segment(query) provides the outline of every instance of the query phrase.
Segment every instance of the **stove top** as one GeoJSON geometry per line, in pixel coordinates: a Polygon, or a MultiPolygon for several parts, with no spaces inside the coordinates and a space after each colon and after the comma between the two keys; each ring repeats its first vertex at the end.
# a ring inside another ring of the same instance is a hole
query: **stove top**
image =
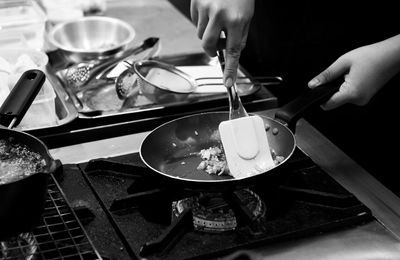
{"type": "Polygon", "coordinates": [[[223,194],[194,192],[166,185],[164,180],[155,176],[141,161],[138,153],[115,157],[95,159],[85,163],[63,165],[59,180],[60,185],[83,222],[88,234],[104,258],[131,259],[209,259],[226,255],[240,249],[250,249],[263,245],[326,232],[364,223],[373,220],[370,210],[314,163],[307,155],[298,149],[284,166],[284,177],[281,183],[274,185],[260,183],[245,189],[223,194]]]}

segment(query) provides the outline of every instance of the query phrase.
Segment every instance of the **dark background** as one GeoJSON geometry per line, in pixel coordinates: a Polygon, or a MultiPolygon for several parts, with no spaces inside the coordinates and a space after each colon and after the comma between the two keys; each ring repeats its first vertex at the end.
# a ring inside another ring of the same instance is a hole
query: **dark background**
{"type": "MultiPolygon", "coordinates": [[[[295,97],[307,88],[307,82],[328,66],[344,53],[358,47],[380,41],[400,33],[399,16],[399,9],[394,6],[395,1],[375,1],[371,2],[339,1],[330,2],[319,1],[256,0],[255,14],[252,21],[246,46],[242,53],[240,63],[252,76],[262,76],[277,75],[282,77],[286,83],[282,86],[271,90],[278,98],[281,106],[295,97]]],[[[399,98],[396,91],[400,86],[400,78],[397,74],[366,106],[346,105],[331,111],[324,111],[317,107],[311,110],[305,115],[306,119],[353,159],[394,192],[400,195],[400,183],[397,183],[398,137],[396,123],[398,109],[395,105],[399,98]]],[[[190,19],[190,0],[169,0],[181,11],[190,19]]]]}

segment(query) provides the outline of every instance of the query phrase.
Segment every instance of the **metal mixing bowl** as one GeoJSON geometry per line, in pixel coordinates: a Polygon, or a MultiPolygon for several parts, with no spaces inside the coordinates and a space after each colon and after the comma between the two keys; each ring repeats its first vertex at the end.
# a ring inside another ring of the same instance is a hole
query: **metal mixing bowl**
{"type": "Polygon", "coordinates": [[[135,31],[132,26],[125,22],[116,18],[97,16],[90,16],[77,19],[78,20],[68,21],[57,25],[49,32],[49,42],[64,53],[67,58],[74,62],[79,62],[97,59],[103,59],[111,56],[125,49],[134,38],[135,36],[135,31]]]}

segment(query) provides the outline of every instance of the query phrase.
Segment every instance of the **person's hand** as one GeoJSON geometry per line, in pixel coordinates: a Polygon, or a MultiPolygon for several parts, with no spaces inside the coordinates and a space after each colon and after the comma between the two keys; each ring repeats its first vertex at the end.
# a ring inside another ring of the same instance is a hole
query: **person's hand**
{"type": "Polygon", "coordinates": [[[340,87],[339,91],[332,95],[328,101],[321,106],[325,110],[331,110],[347,103],[349,103],[361,106],[367,104],[370,100],[394,75],[400,71],[400,34],[384,41],[358,48],[346,53],[340,57],[326,69],[318,75],[308,82],[308,87],[313,88],[333,80],[344,75],[344,81],[340,87]]]}
{"type": "Polygon", "coordinates": [[[191,17],[193,22],[197,28],[197,35],[202,41],[202,47],[209,56],[215,57],[221,32],[224,31],[227,39],[226,45],[224,80],[225,86],[230,87],[236,81],[237,71],[239,64],[240,54],[246,43],[250,23],[254,13],[254,4],[255,0],[191,0],[191,17]]]}

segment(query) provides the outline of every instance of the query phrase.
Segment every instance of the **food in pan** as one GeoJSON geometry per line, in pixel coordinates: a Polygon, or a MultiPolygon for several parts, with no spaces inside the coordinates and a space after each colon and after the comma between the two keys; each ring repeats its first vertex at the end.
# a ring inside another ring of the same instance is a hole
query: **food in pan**
{"type": "MultiPolygon", "coordinates": [[[[214,146],[207,149],[202,149],[198,154],[202,160],[196,169],[202,170],[211,175],[231,175],[228,167],[222,145],[218,146],[214,146]]],[[[271,155],[276,166],[283,161],[285,157],[277,155],[275,151],[271,148],[271,155]]]]}
{"type": "Polygon", "coordinates": [[[199,153],[199,154],[202,159],[201,163],[198,165],[197,169],[199,170],[203,170],[209,174],[214,175],[229,175],[229,171],[227,165],[225,155],[223,151],[222,144],[221,146],[217,146],[211,147],[207,149],[202,149],[199,153]]]}
{"type": "Polygon", "coordinates": [[[275,151],[272,149],[271,148],[271,153],[273,160],[275,164],[276,165],[277,165],[284,161],[285,157],[283,156],[277,155],[275,151]]]}
{"type": "Polygon", "coordinates": [[[23,144],[18,143],[12,138],[5,139],[0,139],[0,185],[21,179],[32,174],[43,171],[46,164],[45,159],[38,153],[34,151],[27,146],[23,144]]]}

